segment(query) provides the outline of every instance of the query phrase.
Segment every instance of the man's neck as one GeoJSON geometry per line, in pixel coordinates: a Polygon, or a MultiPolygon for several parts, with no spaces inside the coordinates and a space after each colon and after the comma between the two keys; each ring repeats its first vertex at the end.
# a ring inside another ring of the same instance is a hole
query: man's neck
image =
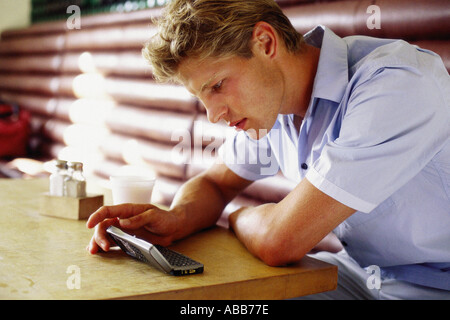
{"type": "Polygon", "coordinates": [[[318,63],[320,55],[320,49],[306,44],[304,51],[302,53],[295,55],[289,54],[284,65],[283,63],[286,88],[286,92],[284,104],[282,110],[282,114],[293,114],[301,118],[305,116],[307,110],[310,102],[315,77],[317,70],[318,63]]]}

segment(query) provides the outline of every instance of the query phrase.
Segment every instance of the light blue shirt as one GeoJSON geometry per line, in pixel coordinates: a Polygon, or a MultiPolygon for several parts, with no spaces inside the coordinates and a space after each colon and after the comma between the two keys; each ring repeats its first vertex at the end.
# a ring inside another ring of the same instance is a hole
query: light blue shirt
{"type": "Polygon", "coordinates": [[[334,230],[349,255],[363,267],[378,265],[386,276],[427,286],[450,290],[450,78],[439,56],[431,52],[408,44],[404,41],[357,36],[341,38],[325,27],[318,27],[304,36],[308,43],[321,48],[319,63],[309,107],[298,133],[294,125],[292,114],[279,115],[274,126],[266,136],[258,141],[250,139],[244,131],[228,138],[218,153],[233,172],[248,180],[257,180],[274,174],[281,170],[286,177],[298,183],[305,178],[323,192],[357,211],[334,230]]]}

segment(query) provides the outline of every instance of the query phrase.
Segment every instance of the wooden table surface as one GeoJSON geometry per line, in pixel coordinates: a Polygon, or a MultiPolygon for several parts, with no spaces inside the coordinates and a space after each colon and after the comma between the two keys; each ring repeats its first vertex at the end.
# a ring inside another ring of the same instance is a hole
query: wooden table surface
{"type": "MultiPolygon", "coordinates": [[[[85,250],[93,232],[85,227],[85,221],[76,221],[40,215],[38,212],[40,195],[47,191],[48,183],[46,179],[17,180],[13,179],[0,179],[0,299],[265,299],[283,299],[335,289],[337,284],[337,267],[306,256],[297,264],[286,267],[269,267],[250,254],[235,237],[231,231],[220,227],[215,227],[199,233],[176,243],[169,248],[187,255],[205,264],[204,273],[196,275],[177,277],[165,274],[129,257],[119,250],[93,255],[85,250]]],[[[108,190],[102,189],[105,193],[105,204],[109,202],[108,190]]]]}

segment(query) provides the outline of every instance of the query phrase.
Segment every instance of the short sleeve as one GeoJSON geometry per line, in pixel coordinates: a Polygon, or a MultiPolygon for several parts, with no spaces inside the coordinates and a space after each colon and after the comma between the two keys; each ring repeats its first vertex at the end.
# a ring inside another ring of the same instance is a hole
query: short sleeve
{"type": "Polygon", "coordinates": [[[275,175],[279,170],[279,165],[276,158],[271,149],[271,145],[267,134],[259,140],[251,139],[244,131],[240,131],[232,135],[227,137],[225,142],[219,149],[219,155],[224,163],[235,173],[245,179],[253,181],[275,175]]]}
{"type": "Polygon", "coordinates": [[[418,174],[432,158],[444,145],[450,134],[449,129],[448,93],[443,92],[432,77],[425,76],[415,68],[392,67],[379,69],[364,81],[356,85],[349,96],[342,114],[340,131],[337,138],[325,145],[320,156],[307,173],[306,178],[320,190],[344,204],[361,212],[369,212],[418,174]]]}

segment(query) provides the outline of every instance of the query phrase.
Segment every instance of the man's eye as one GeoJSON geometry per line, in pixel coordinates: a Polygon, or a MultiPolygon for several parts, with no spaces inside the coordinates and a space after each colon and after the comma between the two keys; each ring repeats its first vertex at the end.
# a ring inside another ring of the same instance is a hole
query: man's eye
{"type": "Polygon", "coordinates": [[[221,89],[223,81],[224,80],[221,80],[212,87],[213,91],[217,91],[221,89]]]}

